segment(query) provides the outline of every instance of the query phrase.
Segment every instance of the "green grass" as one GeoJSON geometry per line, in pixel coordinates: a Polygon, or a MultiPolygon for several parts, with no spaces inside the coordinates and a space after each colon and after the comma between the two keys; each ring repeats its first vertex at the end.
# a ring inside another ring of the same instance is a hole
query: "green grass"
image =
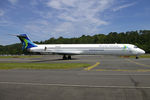
{"type": "Polygon", "coordinates": [[[143,55],[139,56],[142,58],[150,58],[150,54],[145,54],[143,55]]]}
{"type": "Polygon", "coordinates": [[[0,69],[7,69],[5,70],[10,69],[67,69],[80,68],[84,68],[90,66],[90,64],[80,63],[0,63],[0,69]]]}
{"type": "Polygon", "coordinates": [[[0,58],[40,58],[42,56],[34,55],[30,55],[32,56],[27,55],[25,56],[0,56],[0,58]]]}
{"type": "MultiPolygon", "coordinates": [[[[140,55],[139,58],[150,58],[150,54],[143,54],[145,55],[140,55]]],[[[135,58],[137,56],[130,56],[130,58],[135,58]]]]}
{"type": "MultiPolygon", "coordinates": [[[[143,54],[145,55],[140,55],[139,58],[150,58],[150,54],[143,54]]],[[[137,56],[121,56],[119,57],[126,58],[135,58],[137,56]]]]}

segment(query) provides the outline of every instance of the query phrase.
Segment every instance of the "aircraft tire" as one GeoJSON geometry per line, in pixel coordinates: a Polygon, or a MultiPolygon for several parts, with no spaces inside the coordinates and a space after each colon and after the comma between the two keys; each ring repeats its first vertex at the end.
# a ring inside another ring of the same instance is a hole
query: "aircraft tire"
{"type": "Polygon", "coordinates": [[[68,59],[71,60],[71,55],[68,55],[68,59]]]}
{"type": "Polygon", "coordinates": [[[66,55],[63,55],[63,60],[66,60],[67,59],[66,55]]]}
{"type": "Polygon", "coordinates": [[[136,59],[139,59],[138,55],[137,57],[136,55],[136,59]]]}

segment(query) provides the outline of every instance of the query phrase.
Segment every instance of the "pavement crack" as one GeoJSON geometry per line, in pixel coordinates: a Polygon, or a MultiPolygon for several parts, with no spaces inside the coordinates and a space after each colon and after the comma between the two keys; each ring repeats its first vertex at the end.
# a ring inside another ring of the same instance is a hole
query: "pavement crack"
{"type": "Polygon", "coordinates": [[[140,84],[134,80],[132,76],[129,76],[129,77],[131,81],[134,85],[136,87],[140,84]]]}
{"type": "MultiPolygon", "coordinates": [[[[148,96],[144,89],[135,88],[137,89],[135,90],[137,90],[141,93],[143,100],[149,100],[148,97],[148,96]]],[[[130,76],[129,77],[131,81],[134,85],[136,87],[138,87],[139,83],[140,82],[136,82],[133,78],[134,77],[130,76]]]]}

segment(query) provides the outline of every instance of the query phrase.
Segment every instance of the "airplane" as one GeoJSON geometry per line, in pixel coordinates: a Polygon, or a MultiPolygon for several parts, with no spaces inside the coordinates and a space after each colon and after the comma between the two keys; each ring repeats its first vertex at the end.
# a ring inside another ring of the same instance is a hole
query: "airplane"
{"type": "Polygon", "coordinates": [[[18,35],[14,35],[17,36],[19,38],[23,46],[22,45],[22,49],[27,49],[27,51],[32,52],[43,54],[54,54],[63,55],[62,58],[62,59],[67,60],[71,59],[71,56],[74,55],[113,55],[124,56],[128,56],[135,55],[137,60],[139,57],[139,55],[145,54],[145,51],[132,44],[116,44],[118,43],[112,44],[36,44],[31,41],[26,34],[20,34],[18,35]]]}

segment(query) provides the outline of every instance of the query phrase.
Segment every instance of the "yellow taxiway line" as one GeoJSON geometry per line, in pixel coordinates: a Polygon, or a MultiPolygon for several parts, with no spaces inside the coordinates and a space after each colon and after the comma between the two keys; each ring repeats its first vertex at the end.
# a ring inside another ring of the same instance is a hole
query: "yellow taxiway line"
{"type": "Polygon", "coordinates": [[[100,64],[100,62],[95,62],[97,63],[93,65],[86,68],[83,69],[87,71],[88,71],[94,68],[100,64]]]}
{"type": "MultiPolygon", "coordinates": [[[[123,69],[97,69],[94,71],[110,71],[123,72],[150,72],[150,69],[138,69],[133,70],[123,69]]],[[[134,64],[139,65],[145,67],[149,67],[150,68],[150,65],[148,65],[141,63],[128,59],[126,60],[132,63],[136,63],[134,64]]],[[[98,63],[96,63],[96,64],[89,67],[86,69],[84,70],[89,70],[98,65],[95,65],[98,63]]]]}
{"type": "Polygon", "coordinates": [[[150,67],[150,65],[148,65],[140,63],[127,59],[128,61],[136,64],[142,66],[146,67],[150,67]]]}

